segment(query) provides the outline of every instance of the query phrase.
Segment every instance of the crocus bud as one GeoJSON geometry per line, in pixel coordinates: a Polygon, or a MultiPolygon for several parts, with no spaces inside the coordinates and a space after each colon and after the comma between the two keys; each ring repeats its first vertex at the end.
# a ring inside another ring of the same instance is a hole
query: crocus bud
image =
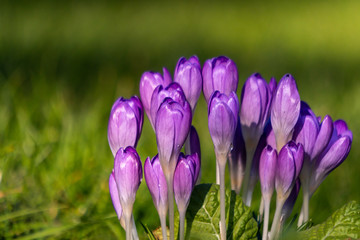
{"type": "MultiPolygon", "coordinates": [[[[320,127],[315,144],[312,152],[310,158],[313,159],[317,158],[318,155],[325,149],[329,142],[331,138],[333,131],[333,122],[332,118],[328,115],[326,115],[320,125],[320,127]]],[[[320,118],[319,122],[320,124],[320,120],[321,120],[320,118]]]]}
{"type": "Polygon", "coordinates": [[[208,113],[208,124],[211,137],[214,144],[215,152],[218,155],[222,155],[227,156],[231,146],[234,136],[237,124],[238,117],[239,105],[238,99],[234,91],[228,96],[215,91],[211,98],[209,102],[208,113]]]}
{"type": "Polygon", "coordinates": [[[295,80],[290,74],[286,74],[280,81],[274,95],[271,110],[271,123],[276,137],[277,147],[278,152],[292,137],[294,127],[298,119],[300,112],[300,97],[297,88],[295,80]]]}
{"type": "Polygon", "coordinates": [[[312,175],[310,187],[310,193],[313,194],[322,181],[326,178],[326,176],[343,162],[346,158],[351,148],[352,140],[352,132],[348,128],[345,121],[341,120],[334,121],[334,128],[332,136],[330,141],[328,145],[324,151],[320,154],[316,161],[315,166],[315,173],[312,175]]]}
{"type": "Polygon", "coordinates": [[[273,76],[270,80],[269,85],[268,83],[271,93],[272,97],[273,96],[276,90],[277,84],[276,80],[273,76]]]}
{"type": "Polygon", "coordinates": [[[270,201],[272,195],[274,190],[275,184],[275,180],[277,164],[277,153],[275,149],[274,149],[269,145],[267,145],[263,150],[260,157],[259,170],[260,181],[262,194],[264,199],[270,201]]]}
{"type": "Polygon", "coordinates": [[[242,135],[240,122],[238,118],[238,121],[233,141],[233,146],[230,153],[229,162],[229,170],[231,177],[231,188],[239,195],[240,191],[245,171],[246,161],[246,153],[244,140],[242,135]]]}
{"type": "Polygon", "coordinates": [[[119,149],[115,157],[114,166],[114,176],[115,180],[118,190],[120,201],[123,211],[125,218],[131,216],[133,204],[135,200],[136,193],[141,182],[142,178],[142,167],[140,159],[136,151],[133,147],[129,146],[129,147],[119,149]]]}
{"type": "Polygon", "coordinates": [[[243,136],[246,144],[256,147],[257,142],[262,134],[270,113],[269,111],[271,103],[272,94],[270,88],[265,80],[264,80],[259,73],[255,73],[248,78],[243,87],[242,92],[241,99],[240,118],[243,136]]]}
{"type": "Polygon", "coordinates": [[[303,162],[304,150],[301,144],[296,145],[292,140],[284,146],[281,150],[278,156],[277,165],[277,169],[275,181],[275,185],[278,197],[284,200],[288,197],[295,183],[295,181],[299,174],[301,170],[303,162]]]}
{"type": "Polygon", "coordinates": [[[197,153],[199,157],[200,160],[201,158],[201,153],[200,142],[198,134],[194,126],[191,126],[189,134],[189,141],[186,141],[185,144],[185,153],[188,155],[192,154],[197,153]]]}
{"type": "Polygon", "coordinates": [[[150,72],[144,72],[141,78],[139,86],[140,96],[146,113],[150,120],[150,115],[151,99],[153,92],[157,86],[161,85],[164,87],[166,87],[172,82],[170,74],[166,68],[163,68],[163,77],[160,73],[150,72]]]}
{"type": "Polygon", "coordinates": [[[194,112],[195,107],[201,92],[202,87],[202,83],[201,66],[199,60],[197,56],[191,56],[188,61],[185,57],[180,58],[176,66],[174,74],[174,81],[179,83],[183,90],[187,100],[189,103],[193,112],[194,112]]]}
{"type": "Polygon", "coordinates": [[[159,157],[160,162],[165,175],[167,177],[174,173],[174,172],[179,154],[187,136],[191,125],[192,115],[190,105],[185,101],[183,105],[170,99],[171,98],[166,98],[160,107],[157,113],[156,120],[155,128],[159,157]]]}
{"type": "Polygon", "coordinates": [[[181,153],[178,161],[174,175],[174,192],[175,200],[180,211],[186,210],[189,203],[191,194],[194,186],[197,180],[199,167],[196,165],[200,162],[197,154],[185,156],[181,153]]]}
{"type": "Polygon", "coordinates": [[[136,147],[139,138],[141,134],[143,123],[143,108],[138,96],[134,96],[129,99],[120,98],[116,100],[112,107],[108,124],[108,139],[111,150],[114,156],[115,156],[119,148],[124,147],[131,146],[136,147]]]}
{"type": "Polygon", "coordinates": [[[122,216],[122,208],[120,202],[118,190],[115,180],[114,174],[114,170],[113,170],[109,178],[109,190],[112,202],[117,215],[121,225],[125,230],[125,221],[123,217],[122,216]]]}
{"type": "Polygon", "coordinates": [[[155,129],[155,124],[157,112],[160,106],[165,99],[166,98],[170,98],[176,102],[180,103],[182,105],[185,103],[186,99],[183,91],[181,87],[178,83],[172,82],[174,83],[169,84],[166,88],[160,85],[153,91],[153,94],[151,100],[150,114],[149,118],[150,122],[154,129],[155,129]]]}
{"type": "Polygon", "coordinates": [[[160,216],[162,215],[166,215],[168,208],[168,200],[167,185],[166,180],[161,167],[158,155],[157,155],[150,160],[149,156],[146,160],[144,166],[144,174],[147,185],[150,192],[155,206],[160,216]]]}
{"type": "Polygon", "coordinates": [[[202,70],[203,82],[203,91],[205,99],[209,103],[211,95],[216,91],[228,95],[232,92],[236,92],[238,84],[238,73],[236,65],[232,60],[228,58],[223,56],[219,56],[211,59],[209,59],[205,62],[202,70]]]}

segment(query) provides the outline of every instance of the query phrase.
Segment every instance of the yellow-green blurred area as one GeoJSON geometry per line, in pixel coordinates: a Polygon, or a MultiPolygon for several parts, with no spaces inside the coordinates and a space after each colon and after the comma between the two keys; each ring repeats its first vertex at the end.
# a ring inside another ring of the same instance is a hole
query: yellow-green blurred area
{"type": "MultiPolygon", "coordinates": [[[[310,215],[315,223],[320,223],[339,207],[351,200],[359,200],[360,164],[359,137],[360,97],[360,1],[306,1],[242,2],[198,1],[177,3],[159,2],[143,2],[125,3],[118,1],[43,1],[37,2],[2,0],[0,7],[0,239],[20,238],[27,239],[59,238],[64,239],[121,239],[126,237],[115,216],[108,190],[108,178],[113,165],[113,159],[107,140],[107,123],[112,103],[120,96],[129,97],[138,93],[138,84],[142,73],[147,70],[162,71],[163,65],[172,72],[179,57],[196,54],[202,63],[209,58],[224,54],[235,61],[239,70],[239,97],[244,82],[251,73],[260,72],[268,81],[272,75],[278,80],[286,73],[291,73],[297,81],[301,98],[309,104],[318,116],[331,115],[334,120],[341,118],[347,122],[354,135],[352,149],[346,161],[328,176],[310,201],[310,215]]],[[[207,108],[201,95],[195,114],[193,123],[199,132],[202,150],[202,182],[215,182],[215,159],[212,143],[207,126],[207,108]]],[[[160,224],[144,179],[134,205],[134,215],[140,237],[145,238],[140,222],[154,229],[160,224]]],[[[155,135],[146,117],[137,150],[143,162],[147,156],[153,156],[157,153],[155,135]]],[[[253,209],[258,210],[260,192],[257,188],[253,209]]],[[[299,212],[301,201],[297,201],[294,212],[299,212]]],[[[227,172],[227,187],[230,187],[227,172]]]]}

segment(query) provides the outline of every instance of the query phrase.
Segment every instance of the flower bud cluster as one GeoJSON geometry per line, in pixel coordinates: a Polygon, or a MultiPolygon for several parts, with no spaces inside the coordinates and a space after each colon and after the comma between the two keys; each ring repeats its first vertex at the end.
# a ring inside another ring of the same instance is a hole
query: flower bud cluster
{"type": "Polygon", "coordinates": [[[229,58],[222,56],[206,60],[202,68],[198,57],[193,56],[188,59],[183,57],[179,59],[174,71],[173,81],[168,69],[163,68],[163,74],[152,72],[146,72],[142,75],[139,88],[141,101],[135,96],[129,99],[119,98],[114,104],[111,110],[108,127],[108,141],[114,157],[114,168],[110,175],[109,182],[110,195],[116,212],[123,227],[128,227],[136,192],[142,179],[141,160],[135,149],[141,133],[145,111],[156,136],[158,154],[152,158],[148,157],[144,164],[144,174],[147,185],[160,218],[164,240],[166,236],[166,216],[169,212],[170,239],[174,239],[174,198],[179,211],[180,221],[180,239],[183,239],[184,215],[189,204],[191,193],[201,174],[201,162],[200,139],[191,121],[202,89],[208,108],[208,126],[216,158],[216,181],[220,186],[220,231],[221,239],[226,238],[225,215],[225,165],[229,161],[232,188],[237,193],[243,190],[243,198],[246,205],[251,206],[252,193],[259,179],[265,212],[263,239],[272,239],[278,236],[281,223],[290,215],[301,186],[303,190],[303,206],[299,223],[307,221],[309,200],[326,176],[343,162],[350,151],[352,140],[352,134],[344,120],[335,121],[327,114],[321,122],[321,117],[317,117],[305,101],[301,101],[295,79],[289,74],[284,75],[278,83],[272,77],[268,83],[259,73],[252,74],[245,82],[242,88],[240,102],[236,93],[238,86],[238,71],[235,63],[229,58]],[[275,213],[271,230],[268,235],[270,203],[274,190],[276,190],[277,208],[275,213]],[[183,148],[186,154],[181,152],[183,148]]]}

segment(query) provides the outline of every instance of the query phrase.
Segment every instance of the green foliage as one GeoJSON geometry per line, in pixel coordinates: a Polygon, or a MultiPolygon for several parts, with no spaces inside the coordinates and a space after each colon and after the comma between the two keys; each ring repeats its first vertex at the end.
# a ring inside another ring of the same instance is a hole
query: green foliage
{"type": "Polygon", "coordinates": [[[332,214],[326,221],[311,228],[307,230],[300,232],[299,238],[304,239],[314,240],[327,239],[360,239],[360,204],[354,201],[352,201],[339,209],[332,214]]]}
{"type": "MultiPolygon", "coordinates": [[[[216,240],[220,238],[219,220],[220,220],[220,201],[219,185],[213,184],[201,184],[194,187],[186,214],[185,239],[199,239],[216,240]]],[[[226,215],[227,239],[257,239],[258,225],[250,208],[246,207],[240,196],[236,195],[234,191],[226,190],[226,215]]],[[[175,219],[176,224],[175,229],[178,229],[179,216],[177,215],[175,219]]],[[[157,231],[158,234],[161,234],[161,231],[157,231]]]]}

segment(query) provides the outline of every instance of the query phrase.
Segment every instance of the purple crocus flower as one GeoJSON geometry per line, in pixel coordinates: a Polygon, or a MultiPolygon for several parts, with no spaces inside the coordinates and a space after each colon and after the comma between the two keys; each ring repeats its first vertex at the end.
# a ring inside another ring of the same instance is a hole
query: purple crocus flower
{"type": "Polygon", "coordinates": [[[199,175],[200,161],[197,153],[190,155],[185,156],[181,153],[178,161],[174,175],[174,180],[173,184],[174,190],[175,200],[178,208],[180,221],[180,239],[184,239],[184,224],[186,209],[187,209],[192,191],[199,175]]]}
{"type": "Polygon", "coordinates": [[[179,156],[179,158],[176,169],[174,175],[174,194],[177,205],[179,209],[186,209],[189,203],[191,193],[199,175],[199,171],[200,167],[199,165],[200,161],[197,153],[190,155],[185,156],[182,152],[179,156]]]}
{"type": "Polygon", "coordinates": [[[199,60],[197,56],[191,56],[188,61],[183,57],[179,59],[175,69],[174,76],[174,82],[178,82],[181,86],[183,90],[187,100],[189,103],[193,112],[195,108],[202,89],[202,83],[201,66],[199,60]]]}
{"type": "Polygon", "coordinates": [[[164,214],[166,219],[166,215],[168,208],[168,200],[166,180],[159,161],[158,155],[157,155],[151,159],[148,157],[144,164],[144,174],[147,185],[150,192],[155,206],[160,216],[164,214]]]}
{"type": "Polygon", "coordinates": [[[286,74],[280,81],[275,92],[273,99],[271,110],[271,123],[276,137],[277,147],[278,152],[287,142],[291,140],[293,132],[294,127],[299,117],[300,111],[300,97],[297,88],[295,80],[290,74],[286,74]]]}
{"type": "Polygon", "coordinates": [[[238,84],[238,73],[236,65],[232,60],[224,56],[221,56],[209,59],[205,62],[202,70],[203,82],[203,91],[205,99],[209,103],[211,95],[216,91],[228,95],[232,92],[236,92],[238,84]]]}
{"type": "Polygon", "coordinates": [[[239,105],[238,99],[235,92],[231,92],[229,96],[222,94],[218,91],[215,91],[212,96],[209,102],[208,113],[208,123],[210,134],[214,144],[215,150],[216,155],[224,154],[226,157],[228,153],[233,140],[237,124],[238,117],[239,105]]]}
{"type": "Polygon", "coordinates": [[[163,77],[160,73],[152,72],[145,72],[141,77],[139,89],[140,93],[140,96],[146,113],[150,120],[150,115],[151,99],[153,92],[157,86],[162,85],[163,87],[167,87],[172,81],[171,76],[167,69],[163,67],[163,77]]]}
{"type": "Polygon", "coordinates": [[[190,106],[186,100],[183,104],[176,102],[170,98],[166,98],[161,105],[157,113],[156,120],[155,128],[160,162],[162,166],[165,176],[169,176],[169,174],[173,174],[174,172],[179,154],[187,136],[191,125],[192,115],[190,106]]]}
{"type": "Polygon", "coordinates": [[[263,132],[266,123],[269,117],[270,112],[269,111],[271,103],[272,94],[269,86],[259,73],[255,73],[248,78],[243,87],[242,92],[241,99],[240,118],[243,136],[245,141],[245,145],[252,145],[251,147],[255,148],[258,141],[263,132]]]}
{"type": "Polygon", "coordinates": [[[310,184],[310,191],[311,195],[313,194],[320,184],[326,177],[329,173],[339,166],[347,157],[350,151],[352,143],[352,132],[348,128],[346,122],[342,120],[338,120],[334,122],[334,128],[330,142],[326,148],[319,156],[316,160],[314,172],[311,177],[310,184]]]}
{"type": "Polygon", "coordinates": [[[135,200],[136,193],[138,189],[142,179],[142,168],[140,159],[136,151],[133,147],[129,146],[128,147],[119,149],[115,157],[114,166],[114,176],[117,187],[119,199],[121,204],[125,221],[127,239],[130,239],[132,234],[132,225],[131,221],[133,205],[135,200]]]}
{"type": "Polygon", "coordinates": [[[281,150],[278,156],[277,165],[277,169],[275,181],[276,190],[279,198],[286,200],[288,197],[295,183],[295,181],[299,175],[303,164],[304,153],[304,149],[301,143],[297,145],[292,141],[288,142],[281,150]]]}
{"type": "Polygon", "coordinates": [[[111,150],[114,156],[115,156],[119,148],[122,147],[131,146],[136,147],[139,138],[141,134],[143,123],[143,108],[138,96],[134,96],[129,99],[120,98],[116,100],[112,107],[108,124],[108,139],[111,150]]]}
{"type": "Polygon", "coordinates": [[[178,83],[172,82],[174,83],[169,84],[165,89],[162,85],[160,85],[154,89],[151,99],[150,114],[149,118],[150,122],[154,129],[155,129],[155,125],[157,112],[160,106],[165,99],[166,98],[170,98],[176,102],[180,103],[183,106],[186,100],[184,93],[181,87],[178,83]]]}
{"type": "Polygon", "coordinates": [[[275,180],[277,164],[277,154],[276,150],[269,145],[267,145],[263,150],[260,157],[259,170],[260,181],[261,185],[261,189],[264,200],[270,200],[274,190],[275,184],[275,180]]]}

